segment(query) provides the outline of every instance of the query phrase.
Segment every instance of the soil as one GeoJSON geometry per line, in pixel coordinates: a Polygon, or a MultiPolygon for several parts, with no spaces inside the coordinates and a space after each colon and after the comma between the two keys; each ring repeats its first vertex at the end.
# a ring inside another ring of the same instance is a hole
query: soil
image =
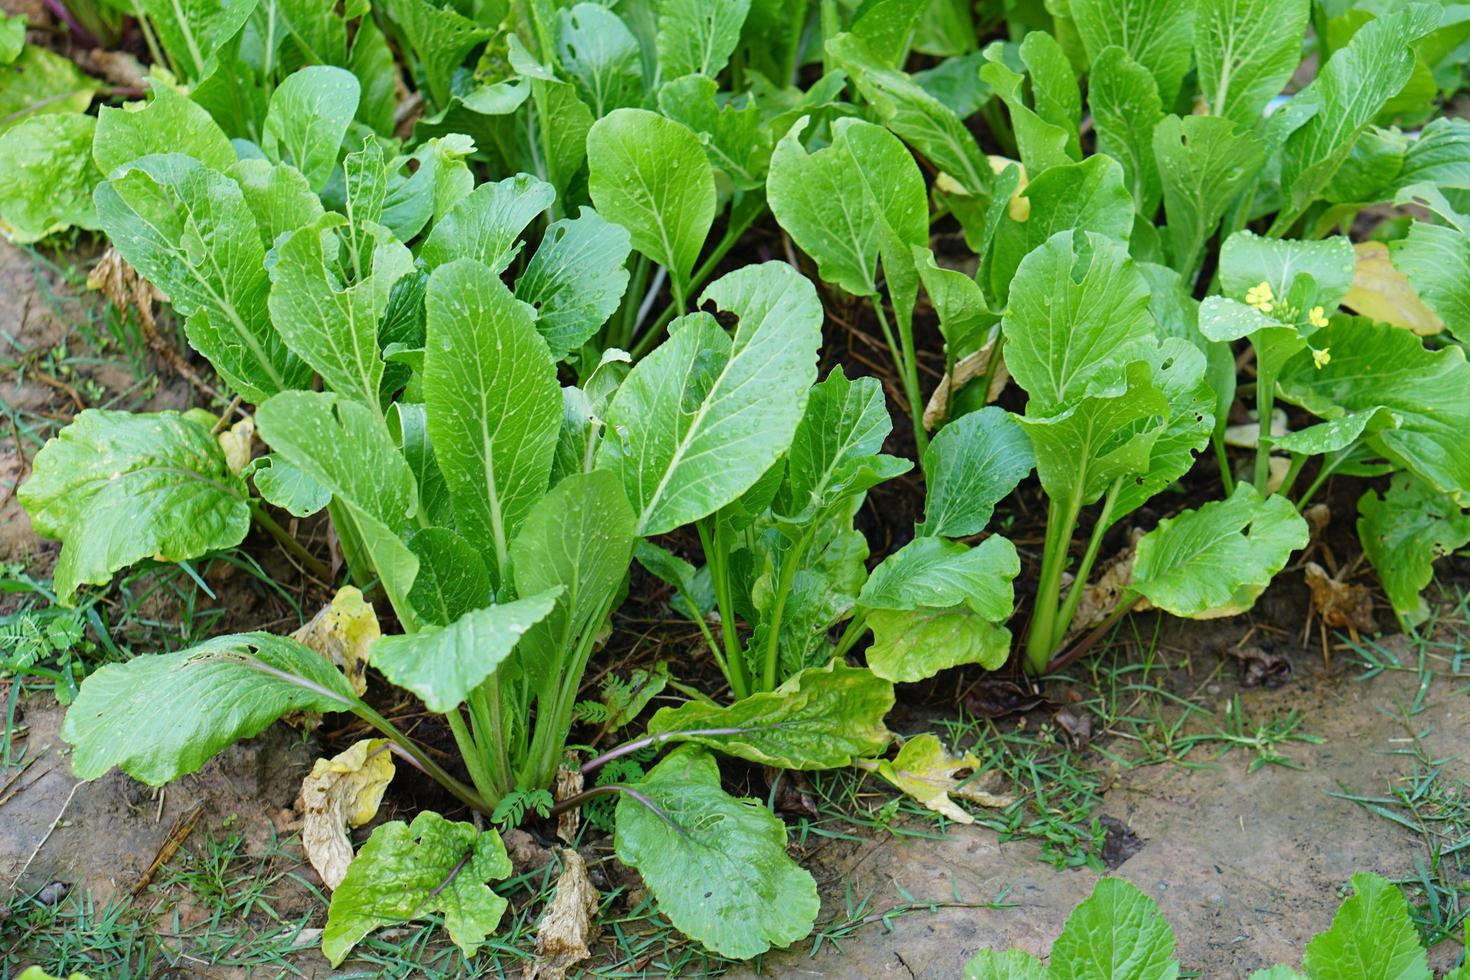
{"type": "MultiPolygon", "coordinates": [[[[1253,755],[1241,748],[1212,761],[1201,749],[1184,765],[1119,770],[1096,813],[1108,829],[1107,865],[1154,897],[1177,931],[1182,965],[1209,977],[1238,977],[1275,962],[1297,963],[1306,940],[1327,926],[1347,878],[1358,870],[1405,878],[1422,855],[1422,843],[1409,832],[1334,793],[1382,793],[1414,764],[1404,752],[1410,733],[1399,709],[1419,693],[1413,673],[1390,673],[1362,682],[1341,656],[1326,666],[1319,646],[1300,644],[1307,595],[1298,571],[1271,589],[1251,616],[1207,624],[1167,621],[1156,648],[1174,665],[1169,686],[1223,716],[1234,696],[1252,719],[1296,709],[1320,744],[1291,743],[1281,749],[1295,766],[1269,765],[1248,772],[1253,755]],[[1222,671],[1220,651],[1264,638],[1291,664],[1283,687],[1244,687],[1232,664],[1222,671]]],[[[282,725],[224,752],[199,772],[159,792],[114,773],[88,785],[75,783],[58,735],[62,710],[45,694],[20,697],[10,751],[30,767],[0,774],[0,886],[30,892],[54,883],[102,901],[132,891],[175,829],[200,813],[186,847],[226,830],[244,836],[246,852],[261,853],[292,818],[290,808],[312,759],[355,737],[350,731],[320,733],[314,740],[282,725]]],[[[869,901],[869,922],[812,958],[809,941],[763,958],[760,975],[949,978],[978,948],[1016,946],[1043,954],[1100,873],[1090,869],[1055,871],[1032,842],[1002,843],[993,830],[953,826],[941,840],[898,835],[815,847],[802,857],[822,886],[824,923],[858,897],[869,901]],[[915,902],[936,904],[935,909],[882,915],[915,902]]],[[[106,395],[137,389],[131,371],[106,357],[89,360],[76,377],[46,379],[42,356],[58,344],[76,345],[75,324],[92,303],[69,286],[27,255],[0,243],[0,358],[25,365],[0,387],[8,412],[62,424],[87,400],[73,394],[85,379],[106,395]]],[[[56,545],[36,539],[13,493],[39,443],[0,423],[0,561],[22,562],[37,576],[48,575],[56,545]]],[[[1426,694],[1423,710],[1408,721],[1451,779],[1470,780],[1470,768],[1455,756],[1470,737],[1470,704],[1461,681],[1440,680],[1426,694]]],[[[214,567],[204,575],[217,588],[218,628],[281,628],[291,611],[255,579],[214,567]]],[[[874,495],[859,521],[878,555],[907,540],[919,487],[912,477],[874,495]]],[[[936,717],[952,716],[980,676],[958,673],[904,691],[895,729],[921,731],[936,717]]],[[[663,592],[637,577],[617,634],[674,645],[694,640],[666,627],[663,592]]],[[[268,540],[254,540],[250,552],[293,592],[308,615],[326,596],[287,565],[268,540]]],[[[188,383],[163,370],[129,407],[185,408],[199,399],[188,383]]],[[[394,815],[442,801],[410,777],[394,784],[384,813],[394,815]]],[[[1315,556],[1335,569],[1334,557],[1353,555],[1350,521],[1338,520],[1315,556]]],[[[1029,562],[1039,550],[1039,535],[1028,535],[1026,513],[1041,513],[1020,495],[1011,502],[1022,517],[1014,539],[1029,562]]],[[[321,905],[303,886],[281,900],[282,914],[304,914],[321,905]]],[[[1127,753],[1127,743],[1099,730],[1088,752],[1096,763],[1100,748],[1127,753]]],[[[326,973],[322,958],[307,949],[295,965],[305,973],[326,973]]],[[[635,654],[633,647],[611,649],[603,661],[621,665],[635,654]]],[[[1043,704],[1026,718],[1052,721],[1057,706],[1043,704]]],[[[1384,644],[1408,664],[1408,648],[1392,639],[1384,644]]],[[[0,962],[11,944],[0,921],[0,962]]],[[[1459,948],[1435,951],[1440,968],[1459,948]]],[[[1142,616],[1138,630],[1147,637],[1154,622],[1142,616]]],[[[316,881],[303,862],[299,877],[316,881]]]]}

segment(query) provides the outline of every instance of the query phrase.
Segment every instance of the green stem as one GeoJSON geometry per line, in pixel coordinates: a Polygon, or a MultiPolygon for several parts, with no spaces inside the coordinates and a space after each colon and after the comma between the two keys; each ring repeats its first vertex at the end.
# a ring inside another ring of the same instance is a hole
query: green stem
{"type": "Polygon", "coordinates": [[[839,639],[835,649],[835,657],[840,658],[845,657],[851,649],[861,637],[866,626],[867,610],[861,607],[857,607],[839,639]]]}
{"type": "Polygon", "coordinates": [[[616,346],[626,350],[631,343],[635,330],[637,313],[646,289],[651,266],[650,261],[640,253],[635,253],[633,269],[628,288],[624,295],[620,329],[616,346]]]}
{"type": "Polygon", "coordinates": [[[1269,473],[1269,458],[1273,440],[1271,432],[1274,407],[1274,394],[1275,380],[1274,371],[1264,369],[1259,353],[1257,359],[1257,387],[1256,398],[1258,418],[1258,435],[1253,482],[1258,492],[1264,497],[1268,495],[1269,473]]]}
{"type": "Polygon", "coordinates": [[[456,743],[472,782],[481,795],[487,799],[498,802],[502,795],[494,778],[484,764],[483,756],[458,707],[455,707],[445,714],[456,743]]]}
{"type": "Polygon", "coordinates": [[[1224,494],[1228,498],[1234,491],[1234,477],[1231,470],[1222,431],[1212,433],[1211,439],[1219,467],[1224,494]]]}
{"type": "Polygon", "coordinates": [[[1077,570],[1057,620],[1054,624],[1051,640],[1052,651],[1058,649],[1071,625],[1100,549],[1103,537],[1111,524],[1110,518],[1124,478],[1118,477],[1108,491],[1096,522],[1093,527],[1082,561],[1077,570]]]}
{"type": "Polygon", "coordinates": [[[709,570],[721,621],[721,631],[725,649],[725,662],[729,669],[726,678],[737,700],[747,697],[753,690],[741,652],[735,624],[735,614],[722,538],[717,526],[711,527],[717,519],[710,518],[696,522],[696,526],[709,570]]]}
{"type": "Polygon", "coordinates": [[[300,562],[311,575],[328,584],[332,583],[332,576],[328,567],[304,548],[297,540],[271,517],[259,500],[251,499],[249,503],[251,514],[256,523],[270,534],[280,545],[300,562]]]}
{"type": "Polygon", "coordinates": [[[1080,511],[1080,503],[1071,503],[1064,515],[1054,500],[1049,503],[1048,519],[1042,566],[1032,621],[1027,635],[1026,654],[1028,670],[1034,674],[1043,672],[1054,651],[1053,638],[1059,610],[1061,579],[1066,564],[1069,545],[1080,511]]]}
{"type": "Polygon", "coordinates": [[[1327,455],[1319,471],[1297,502],[1296,507],[1299,512],[1304,510],[1314,495],[1322,486],[1336,471],[1349,456],[1356,443],[1338,452],[1327,455]]]}
{"type": "Polygon", "coordinates": [[[416,743],[383,716],[367,705],[359,702],[351,711],[404,750],[421,769],[464,804],[488,815],[493,811],[493,805],[479,794],[459,781],[440,766],[416,743]]]}
{"type": "Polygon", "coordinates": [[[767,647],[764,662],[762,691],[775,691],[779,649],[780,628],[785,606],[790,593],[794,578],[812,538],[813,532],[818,523],[813,522],[783,558],[774,604],[769,618],[767,647]]]}
{"type": "Polygon", "coordinates": [[[1292,452],[1290,466],[1277,492],[1285,496],[1289,496],[1291,490],[1309,458],[1306,453],[1292,452]]]}
{"type": "Polygon", "coordinates": [[[900,376],[905,398],[908,402],[918,455],[922,457],[928,443],[928,437],[923,425],[923,406],[921,400],[911,324],[900,323],[897,338],[884,312],[882,300],[876,296],[872,300],[872,305],[900,376]]]}

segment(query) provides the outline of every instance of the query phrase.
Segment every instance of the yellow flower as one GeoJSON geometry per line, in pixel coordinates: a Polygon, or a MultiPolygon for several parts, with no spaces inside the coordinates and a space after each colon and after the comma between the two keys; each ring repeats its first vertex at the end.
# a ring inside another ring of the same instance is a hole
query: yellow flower
{"type": "Polygon", "coordinates": [[[1313,350],[1313,357],[1314,363],[1317,369],[1321,369],[1331,362],[1331,358],[1330,351],[1327,347],[1319,350],[1313,350]]]}
{"type": "Polygon", "coordinates": [[[1268,282],[1264,281],[1246,291],[1246,303],[1267,314],[1271,313],[1273,308],[1272,301],[1274,297],[1272,289],[1268,282]]]}
{"type": "Polygon", "coordinates": [[[1309,311],[1308,318],[1309,324],[1316,328],[1323,328],[1327,326],[1329,322],[1324,313],[1324,308],[1320,305],[1314,307],[1309,311]]]}

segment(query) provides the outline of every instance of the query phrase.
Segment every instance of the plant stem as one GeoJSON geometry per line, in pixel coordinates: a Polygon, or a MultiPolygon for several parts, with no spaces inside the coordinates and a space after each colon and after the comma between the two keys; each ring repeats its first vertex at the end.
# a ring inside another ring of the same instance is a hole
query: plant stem
{"type": "Polygon", "coordinates": [[[296,539],[271,517],[261,502],[252,498],[249,502],[251,514],[256,523],[303,565],[310,574],[327,584],[331,584],[332,576],[328,567],[304,548],[296,539]]]}
{"type": "Polygon", "coordinates": [[[1054,651],[1053,640],[1059,608],[1061,577],[1065,567],[1072,534],[1080,512],[1080,502],[1070,503],[1064,515],[1054,499],[1049,504],[1048,519],[1042,566],[1032,621],[1027,635],[1026,656],[1028,669],[1035,675],[1044,670],[1054,651]]]}
{"type": "Polygon", "coordinates": [[[866,625],[867,610],[861,607],[857,607],[837,643],[834,656],[840,658],[845,657],[861,636],[866,625]]]}
{"type": "Polygon", "coordinates": [[[1304,510],[1314,495],[1328,479],[1349,456],[1356,445],[1356,443],[1338,452],[1327,455],[1322,464],[1320,470],[1296,503],[1298,512],[1304,510]]]}
{"type": "Polygon", "coordinates": [[[1234,493],[1234,478],[1230,465],[1222,433],[1218,431],[1212,434],[1211,440],[1218,463],[1224,494],[1227,497],[1234,493]]]}
{"type": "Polygon", "coordinates": [[[1137,600],[1137,596],[1128,590],[1123,596],[1105,620],[1083,637],[1070,648],[1049,661],[1040,673],[1050,674],[1065,668],[1093,647],[1097,641],[1109,633],[1126,614],[1130,611],[1137,600]]]}
{"type": "Polygon", "coordinates": [[[1111,525],[1110,517],[1124,478],[1119,476],[1109,489],[1091,534],[1082,561],[1077,570],[1062,607],[1061,612],[1053,627],[1051,646],[1053,650],[1059,647],[1071,625],[1099,551],[1104,534],[1111,525]]]}
{"type": "Polygon", "coordinates": [[[736,699],[741,699],[751,694],[751,682],[744,664],[735,625],[735,616],[723,546],[716,519],[704,519],[695,523],[700,538],[720,614],[722,636],[725,648],[726,678],[736,699]]]}
{"type": "Polygon", "coordinates": [[[625,743],[605,752],[583,764],[580,769],[582,775],[589,775],[609,762],[651,746],[657,746],[679,738],[737,735],[748,729],[734,727],[715,728],[668,732],[643,736],[625,743]]]}
{"type": "Polygon", "coordinates": [[[1275,371],[1264,369],[1262,358],[1257,354],[1257,389],[1256,396],[1258,420],[1258,436],[1253,480],[1255,487],[1262,497],[1267,496],[1270,470],[1269,460],[1272,441],[1272,415],[1274,408],[1275,371]]]}
{"type": "Polygon", "coordinates": [[[905,398],[908,402],[918,455],[922,457],[928,443],[928,437],[923,425],[923,407],[921,400],[911,325],[900,324],[897,340],[884,311],[881,298],[875,296],[872,300],[872,305],[900,376],[905,398]]]}
{"type": "Polygon", "coordinates": [[[796,572],[811,541],[814,529],[818,525],[814,521],[784,557],[778,582],[774,605],[769,618],[768,632],[769,638],[765,655],[762,683],[762,690],[771,691],[776,688],[776,676],[779,648],[780,628],[786,602],[789,596],[796,572]]]}
{"type": "Polygon", "coordinates": [[[645,292],[651,265],[650,261],[640,253],[635,253],[633,268],[628,288],[625,294],[622,307],[621,324],[616,345],[626,350],[631,343],[634,336],[638,312],[639,297],[645,292]]]}
{"type": "Polygon", "coordinates": [[[647,796],[632,787],[621,784],[607,784],[591,788],[555,804],[548,810],[548,817],[553,818],[564,812],[579,807],[595,797],[617,793],[629,796],[643,805],[671,826],[682,831],[681,827],[668,816],[666,812],[647,796]]]}
{"type": "Polygon", "coordinates": [[[482,796],[498,801],[502,795],[495,781],[484,764],[483,756],[458,707],[454,707],[445,716],[472,782],[482,796]]]}

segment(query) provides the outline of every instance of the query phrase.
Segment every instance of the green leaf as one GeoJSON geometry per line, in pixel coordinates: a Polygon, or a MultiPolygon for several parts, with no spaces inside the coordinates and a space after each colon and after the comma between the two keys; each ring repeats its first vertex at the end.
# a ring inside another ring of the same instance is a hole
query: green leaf
{"type": "Polygon", "coordinates": [[[455,709],[494,672],[511,653],[524,634],[551,614],[561,590],[553,590],[467,612],[445,627],[429,626],[415,633],[380,637],[373,645],[370,656],[372,665],[396,686],[405,688],[420,698],[431,712],[446,713],[455,709]]]}
{"type": "MultiPolygon", "coordinates": [[[[1217,394],[1208,376],[1206,356],[1186,340],[1171,336],[1151,353],[1152,382],[1164,396],[1168,409],[1161,429],[1153,439],[1146,471],[1122,482],[1109,515],[1110,522],[1115,522],[1143,505],[1180,479],[1192,468],[1196,455],[1208,442],[1216,423],[1217,394]]],[[[1230,371],[1234,370],[1234,359],[1229,357],[1230,371]]]]}
{"type": "Polygon", "coordinates": [[[1369,977],[1397,980],[1430,980],[1432,974],[1404,897],[1395,885],[1376,874],[1360,873],[1352,876],[1351,882],[1354,894],[1340,906],[1329,929],[1313,938],[1306,947],[1302,966],[1313,980],[1346,980],[1369,977]]]}
{"type": "Polygon", "coordinates": [[[978,351],[984,344],[996,319],[986,304],[982,289],[975,279],[961,271],[938,266],[932,250],[917,246],[913,251],[915,266],[939,321],[938,327],[945,341],[946,354],[953,360],[978,351]]]}
{"type": "Polygon", "coordinates": [[[597,3],[583,2],[560,12],[557,37],[557,52],[562,68],[571,78],[582,98],[591,108],[593,117],[600,118],[614,109],[636,105],[640,100],[643,84],[643,73],[638,42],[619,16],[597,3]]]}
{"type": "Polygon", "coordinates": [[[1237,195],[1254,181],[1265,162],[1263,145],[1252,133],[1227,120],[1208,116],[1189,116],[1182,119],[1173,115],[1162,118],[1153,132],[1153,145],[1162,187],[1174,268],[1192,281],[1208,240],[1237,195]]]}
{"type": "Polygon", "coordinates": [[[321,191],[336,168],[341,145],[358,106],[360,87],[356,77],[344,69],[325,65],[303,67],[286,78],[272,94],[264,124],[262,149],[273,161],[290,163],[303,173],[315,191],[321,191]]]}
{"type": "Polygon", "coordinates": [[[1133,198],[1124,183],[1122,167],[1108,155],[1095,155],[1080,163],[1053,167],[1030,181],[1025,190],[1025,197],[1030,203],[1029,217],[1023,223],[1007,218],[997,227],[990,277],[992,295],[1001,300],[1006,298],[1023,259],[1061,231],[1075,231],[1080,252],[1090,251],[1082,240],[1082,233],[1126,242],[1132,230],[1134,217],[1133,198]]]}
{"type": "Polygon", "coordinates": [[[1122,47],[1130,57],[1153,75],[1164,105],[1172,106],[1179,94],[1182,81],[1190,66],[1191,58],[1190,47],[1194,32],[1194,4],[1148,0],[1072,0],[1070,8],[1073,22],[1086,50],[1089,60],[1095,60],[1107,46],[1116,45],[1122,47]]]}
{"type": "Polygon", "coordinates": [[[965,415],[945,426],[933,439],[921,459],[926,489],[925,520],[916,527],[916,534],[958,538],[980,533],[988,523],[996,503],[1012,491],[1035,466],[1030,440],[1013,415],[997,407],[987,407],[965,415]]]}
{"type": "MultiPolygon", "coordinates": [[[[1221,247],[1219,271],[1222,292],[1233,299],[1245,300],[1247,293],[1262,281],[1269,285],[1275,298],[1284,299],[1292,295],[1298,281],[1303,276],[1309,277],[1314,285],[1315,301],[1329,309],[1341,301],[1351,287],[1356,259],[1351,242],[1344,236],[1333,236],[1317,241],[1284,240],[1261,237],[1246,229],[1231,235],[1221,247]]],[[[1274,310],[1273,315],[1279,316],[1282,311],[1274,310]]]]}
{"type": "Polygon", "coordinates": [[[383,374],[383,363],[378,344],[378,324],[388,305],[392,285],[414,269],[412,254],[381,225],[370,226],[372,251],[369,255],[349,254],[340,235],[347,230],[347,218],[332,211],[318,221],[291,234],[276,246],[269,305],[271,315],[289,347],[322,376],[327,388],[377,408],[383,374]]]}
{"type": "Polygon", "coordinates": [[[748,490],[788,448],[804,412],[809,389],[814,381],[823,311],[812,284],[786,263],[769,262],[733,271],[706,288],[698,303],[735,315],[737,323],[733,340],[720,328],[714,316],[706,312],[687,315],[670,326],[670,338],[636,366],[615,395],[606,415],[608,433],[599,450],[598,463],[617,472],[638,516],[638,534],[651,537],[713,513],[748,490]]]}
{"type": "Polygon", "coordinates": [[[1368,444],[1461,504],[1470,502],[1470,448],[1463,436],[1470,428],[1470,369],[1459,346],[1430,351],[1409,331],[1359,318],[1335,317],[1329,326],[1313,335],[1314,344],[1330,353],[1330,362],[1318,368],[1310,351],[1304,351],[1284,366],[1278,383],[1282,397],[1327,420],[1386,407],[1397,419],[1397,426],[1370,433],[1368,444]]]}
{"type": "Polygon", "coordinates": [[[372,17],[364,16],[358,20],[347,67],[355,74],[362,88],[356,119],[383,137],[392,137],[399,74],[394,55],[382,31],[372,17]]]}
{"type": "Polygon", "coordinates": [[[1027,415],[1047,415],[1067,409],[1086,397],[1115,395],[1125,390],[1127,365],[1155,343],[1154,323],[1148,309],[1149,289],[1123,244],[1094,233],[1060,231],[1022,260],[1010,285],[1010,302],[1002,322],[1007,369],[1029,396],[1027,415]]]}
{"type": "Polygon", "coordinates": [[[736,100],[727,100],[720,96],[716,79],[694,73],[666,83],[658,91],[658,105],[664,115],[684,125],[700,136],[711,164],[719,170],[736,190],[749,191],[763,187],[773,147],[773,132],[762,115],[761,108],[753,99],[745,99],[743,105],[736,100]]]}
{"type": "Polygon", "coordinates": [[[1290,501],[1278,495],[1263,499],[1250,484],[1239,484],[1229,498],[1212,502],[1163,521],[1137,543],[1132,590],[1173,615],[1208,619],[1248,610],[1295,550],[1307,546],[1310,529],[1290,501]]]}
{"type": "Polygon", "coordinates": [[[95,231],[98,225],[92,192],[102,177],[92,162],[91,147],[96,120],[78,112],[29,118],[0,134],[0,171],[7,176],[0,190],[0,233],[17,245],[29,244],[74,226],[95,231]]]}
{"type": "Polygon", "coordinates": [[[919,18],[928,4],[928,0],[862,0],[853,16],[852,33],[859,38],[888,66],[895,68],[909,45],[919,18]]]}
{"type": "Polygon", "coordinates": [[[98,86],[97,82],[83,74],[72,61],[41,45],[25,45],[17,59],[1,66],[0,83],[0,134],[29,117],[86,111],[98,86]]]}
{"type": "Polygon", "coordinates": [[[714,952],[733,958],[750,958],[774,946],[786,946],[810,933],[820,906],[814,879],[786,854],[786,827],[758,801],[733,798],[723,791],[715,758],[699,746],[681,746],[654,767],[635,788],[654,807],[624,794],[617,803],[615,845],[619,860],[638,870],[673,926],[714,952]]]}
{"type": "Polygon", "coordinates": [[[427,84],[432,104],[437,107],[446,106],[451,94],[451,79],[471,49],[492,36],[493,31],[460,14],[453,6],[437,7],[428,0],[384,0],[380,8],[399,29],[418,60],[427,84]]]}
{"type": "Polygon", "coordinates": [[[1130,883],[1121,879],[1105,878],[1098,882],[1089,898],[1076,907],[1069,916],[1051,952],[1047,976],[1056,980],[1174,980],[1179,974],[1173,931],[1151,898],[1130,883]]]}
{"type": "Polygon", "coordinates": [[[862,96],[884,125],[956,182],[969,196],[988,197],[993,179],[988,161],[974,138],[957,115],[903,72],[886,66],[859,38],[851,34],[841,34],[827,43],[826,49],[834,60],[855,82],[862,96]]]}
{"type": "Polygon", "coordinates": [[[873,641],[866,653],[868,665],[876,675],[898,682],[913,682],[932,677],[942,670],[966,664],[977,664],[988,670],[999,670],[1009,656],[1012,638],[1009,630],[961,605],[951,607],[908,610],[873,610],[867,614],[867,623],[873,632],[873,641]]]}
{"type": "Polygon", "coordinates": [[[333,519],[348,517],[353,526],[345,529],[360,536],[395,610],[402,616],[412,609],[407,598],[418,569],[418,561],[401,540],[419,506],[413,472],[395,445],[382,417],[372,407],[331,394],[300,391],[277,394],[257,408],[255,418],[262,438],[277,454],[326,488],[345,510],[333,510],[333,519]]]}
{"type": "Polygon", "coordinates": [[[311,370],[290,352],[270,321],[267,305],[268,284],[264,247],[254,218],[236,182],[186,156],[172,154],[143,157],[113,172],[112,179],[98,186],[94,196],[99,223],[125,260],[169,296],[176,311],[187,317],[186,332],[190,343],[210,360],[216,370],[248,399],[258,402],[277,392],[306,385],[311,370]]]}
{"type": "Polygon", "coordinates": [[[1025,77],[1012,69],[993,47],[986,49],[986,56],[993,59],[979,68],[981,79],[1007,106],[1022,164],[1033,178],[1053,168],[1071,164],[1074,159],[1068,152],[1070,135],[1067,130],[1044,120],[1031,108],[1026,105],[1022,95],[1025,77]]]}
{"type": "Polygon", "coordinates": [[[236,182],[264,240],[273,243],[281,236],[317,222],[325,212],[320,199],[300,172],[289,164],[273,164],[259,157],[236,161],[226,172],[236,182]]]}
{"type": "Polygon", "coordinates": [[[184,78],[197,80],[205,75],[212,56],[236,34],[249,18],[258,0],[135,0],[133,10],[145,13],[152,24],[159,43],[184,78]]]}
{"type": "Polygon", "coordinates": [[[534,256],[514,286],[517,298],[538,310],[535,324],[557,361],[586,343],[619,307],[630,277],[625,263],[632,246],[627,230],[609,222],[589,208],[583,207],[576,218],[558,220],[549,226],[534,256]]]}
{"type": "Polygon", "coordinates": [[[438,268],[431,274],[427,296],[428,340],[425,354],[424,385],[430,438],[463,532],[493,546],[492,581],[498,591],[505,581],[509,545],[529,510],[546,491],[562,415],[562,398],[552,357],[533,324],[532,309],[520,302],[489,268],[470,259],[460,259],[438,268]]]}
{"type": "Polygon", "coordinates": [[[472,957],[498,925],[509,902],[491,889],[488,882],[509,878],[513,869],[500,836],[493,830],[478,831],[472,823],[450,821],[431,811],[421,812],[409,826],[398,820],[379,825],[357,855],[332,897],[321,948],[334,967],[346,959],[352,948],[374,929],[441,912],[449,937],[466,957],[472,957]]]}
{"type": "Polygon", "coordinates": [[[1470,516],[1440,493],[1408,473],[1396,473],[1383,497],[1370,488],[1358,501],[1357,530],[1368,559],[1377,571],[1391,605],[1406,631],[1427,619],[1431,611],[1421,595],[1433,578],[1433,562],[1470,543],[1470,516]]]}
{"type": "Polygon", "coordinates": [[[475,179],[464,159],[475,149],[473,140],[460,133],[429,140],[410,156],[398,158],[390,167],[390,178],[381,222],[389,227],[400,241],[412,241],[432,219],[443,217],[474,188],[475,179]],[[400,171],[411,162],[418,165],[411,175],[405,177],[400,171]]]}
{"type": "Polygon", "coordinates": [[[1052,35],[1043,31],[1030,31],[1022,40],[1018,51],[1031,79],[1035,112],[1044,121],[1067,133],[1067,154],[1074,158],[1080,157],[1079,126],[1081,111],[1081,97],[1073,67],[1062,47],[1052,35]]]}
{"type": "Polygon", "coordinates": [[[538,686],[548,681],[560,683],[572,664],[579,639],[602,627],[626,579],[634,548],[634,516],[614,474],[603,469],[566,476],[530,511],[511,548],[516,591],[523,596],[560,591],[552,612],[525,635],[517,660],[538,686]]]}
{"type": "Polygon", "coordinates": [[[331,498],[330,491],[305,472],[282,459],[268,454],[252,461],[253,468],[250,473],[257,490],[263,500],[299,518],[311,516],[327,506],[331,498]]]}
{"type": "Polygon", "coordinates": [[[436,626],[447,626],[473,611],[485,607],[491,600],[490,575],[478,549],[457,532],[445,527],[426,527],[413,532],[407,543],[419,562],[419,570],[409,594],[409,600],[415,612],[423,622],[436,626]]]}
{"type": "Polygon", "coordinates": [[[1314,112],[1304,123],[1287,137],[1283,146],[1280,183],[1289,202],[1278,214],[1271,230],[1278,234],[1285,231],[1325,187],[1347,157],[1357,139],[1387,102],[1406,86],[1414,69],[1415,55],[1409,44],[1438,25],[1440,13],[1434,4],[1411,4],[1371,20],[1355,33],[1347,45],[1336,51],[1309,85],[1294,97],[1314,112]]]}
{"type": "Polygon", "coordinates": [[[58,601],[69,606],[80,584],[106,585],[115,571],[151,555],[175,563],[238,544],[250,528],[248,497],[243,480],[232,472],[218,444],[208,430],[173,412],[142,414],[86,409],[44,446],[34,459],[31,475],[17,492],[37,534],[64,541],[53,575],[58,601]]]}
{"type": "Polygon", "coordinates": [[[596,209],[605,218],[628,229],[635,249],[667,270],[677,284],[687,284],[715,215],[716,193],[712,168],[697,136],[686,127],[647,110],[626,108],[609,113],[595,123],[587,135],[588,189],[596,209]]]}
{"type": "Polygon", "coordinates": [[[1269,101],[1282,92],[1300,62],[1310,7],[1309,0],[1199,0],[1195,8],[1194,49],[1201,92],[1210,113],[1249,129],[1257,126],[1269,101]]]}
{"type": "Polygon", "coordinates": [[[0,65],[8,65],[15,61],[25,46],[26,20],[25,16],[0,13],[0,65]]]}
{"type": "Polygon", "coordinates": [[[1035,955],[1018,949],[999,951],[991,949],[982,949],[966,963],[962,980],[1047,980],[1048,974],[1045,966],[1035,955]]]}
{"type": "Polygon", "coordinates": [[[1122,165],[1125,184],[1133,195],[1139,215],[1153,215],[1162,192],[1153,145],[1154,128],[1163,117],[1161,102],[1153,77],[1120,47],[1110,46],[1103,49],[1094,60],[1089,77],[1088,100],[1097,133],[1098,152],[1110,155],[1122,165]]]}
{"type": "Polygon", "coordinates": [[[72,768],[78,779],[97,779],[116,765],[133,778],[158,787],[196,770],[217,753],[237,740],[254,736],[281,716],[294,711],[348,711],[358,703],[345,676],[328,660],[294,640],[265,633],[222,635],[181,651],[140,656],[124,663],[105,665],[86,678],[62,725],[61,736],[72,748],[72,768]]]}
{"type": "Polygon", "coordinates": [[[844,496],[865,491],[879,481],[910,469],[911,464],[878,454],[892,427],[880,381],[870,377],[848,380],[840,364],[825,379],[812,388],[805,413],[795,433],[787,456],[788,513],[820,513],[844,496]]]}
{"type": "Polygon", "coordinates": [[[420,257],[431,268],[462,258],[474,259],[498,275],[507,269],[520,250],[519,236],[534,218],[550,207],[555,198],[555,192],[551,185],[529,174],[520,174],[500,181],[482,183],[456,204],[452,210],[437,221],[421,249],[420,257]]]}
{"type": "Polygon", "coordinates": [[[1392,265],[1403,274],[1414,291],[1431,311],[1443,321],[1457,338],[1470,336],[1470,327],[1466,326],[1470,311],[1470,240],[1465,228],[1430,224],[1423,221],[1413,221],[1406,236],[1390,244],[1392,265]]]}
{"type": "Polygon", "coordinates": [[[881,127],[857,119],[841,118],[832,125],[832,145],[807,154],[799,139],[807,121],[804,117],[779,141],[772,157],[766,188],[772,213],[801,249],[817,262],[819,277],[859,297],[879,295],[877,269],[880,253],[891,288],[894,278],[912,265],[912,247],[928,244],[928,214],[925,185],[920,170],[903,144],[881,127]]]}
{"type": "Polygon", "coordinates": [[[660,72],[665,79],[672,79],[697,72],[714,78],[725,67],[737,43],[750,6],[750,0],[664,0],[660,4],[656,45],[660,72]]]}
{"type": "Polygon", "coordinates": [[[860,605],[870,609],[911,610],[962,605],[988,620],[1002,623],[1012,614],[1014,601],[1011,583],[1020,570],[1019,559],[1013,545],[1005,538],[993,535],[974,547],[934,537],[917,538],[887,558],[874,569],[858,599],[860,605]]]}
{"type": "Polygon", "coordinates": [[[892,737],[882,720],[894,703],[893,685],[865,669],[849,667],[836,660],[826,666],[809,668],[793,676],[774,691],[755,694],[726,706],[691,700],[676,708],[661,708],[648,723],[648,732],[659,742],[690,742],[755,763],[787,769],[814,770],[845,767],[854,759],[882,753],[892,737]]]}

